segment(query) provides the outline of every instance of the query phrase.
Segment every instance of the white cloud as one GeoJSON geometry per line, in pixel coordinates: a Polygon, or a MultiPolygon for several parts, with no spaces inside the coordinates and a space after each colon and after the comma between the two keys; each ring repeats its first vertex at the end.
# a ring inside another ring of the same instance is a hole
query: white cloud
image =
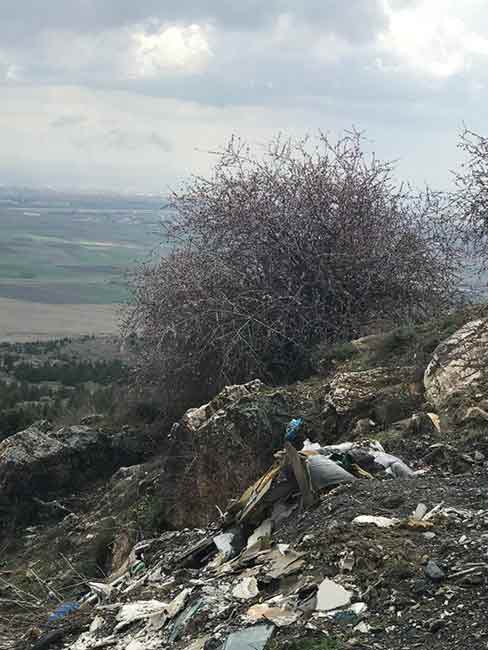
{"type": "Polygon", "coordinates": [[[143,29],[139,29],[133,34],[135,75],[144,78],[156,78],[165,73],[174,71],[181,72],[198,72],[205,68],[212,53],[210,48],[208,30],[198,24],[191,24],[187,26],[178,26],[174,25],[163,27],[155,33],[149,33],[143,29]]]}
{"type": "Polygon", "coordinates": [[[207,171],[213,160],[202,152],[221,146],[233,132],[259,143],[279,131],[299,135],[317,128],[337,131],[355,124],[376,141],[379,156],[406,158],[402,172],[409,178],[432,179],[440,185],[448,176],[449,156],[456,153],[456,135],[464,120],[473,129],[487,131],[481,108],[488,98],[483,64],[488,54],[488,14],[485,0],[245,0],[239,2],[203,0],[48,0],[43,13],[32,11],[40,0],[17,0],[16,7],[0,0],[0,173],[37,182],[73,182],[153,189],[172,179],[207,171]]]}
{"type": "Polygon", "coordinates": [[[136,80],[155,80],[165,77],[177,75],[185,76],[189,73],[199,73],[204,72],[212,55],[210,44],[211,29],[205,26],[194,24],[185,25],[152,23],[148,21],[143,25],[139,24],[128,27],[103,30],[91,33],[65,29],[57,30],[44,30],[34,37],[29,48],[11,48],[0,52],[0,81],[19,81],[22,74],[26,81],[34,82],[38,80],[60,83],[79,82],[96,85],[100,83],[129,82],[136,80]]]}
{"type": "Polygon", "coordinates": [[[445,79],[462,72],[471,66],[477,56],[488,56],[488,39],[477,32],[475,23],[472,27],[469,20],[472,15],[469,10],[468,3],[446,0],[423,0],[411,7],[394,10],[389,0],[385,0],[385,8],[389,16],[389,28],[379,35],[379,44],[383,54],[380,58],[381,67],[396,67],[393,61],[388,62],[388,57],[393,55],[401,65],[405,65],[417,74],[439,79],[445,79]]]}

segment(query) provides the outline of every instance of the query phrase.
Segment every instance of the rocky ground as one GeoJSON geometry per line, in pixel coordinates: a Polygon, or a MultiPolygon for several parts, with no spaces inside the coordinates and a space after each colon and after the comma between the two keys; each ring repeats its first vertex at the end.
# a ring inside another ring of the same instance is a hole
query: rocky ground
{"type": "Polygon", "coordinates": [[[228,388],[207,405],[189,411],[168,436],[146,439],[126,431],[115,434],[100,431],[94,422],[56,432],[41,424],[0,443],[0,504],[2,515],[3,544],[0,568],[0,648],[45,648],[150,650],[154,648],[304,650],[334,650],[350,648],[487,648],[488,632],[484,614],[488,573],[488,419],[484,365],[488,352],[486,320],[473,321],[449,339],[450,331],[439,329],[448,342],[425,352],[425,332],[409,341],[361,340],[325,362],[323,375],[287,388],[269,388],[258,382],[228,388]],[[286,463],[276,473],[267,473],[282,446],[286,421],[299,413],[304,415],[307,436],[323,444],[378,439],[387,451],[403,459],[416,474],[410,478],[395,478],[383,471],[356,472],[356,480],[314,492],[314,504],[305,508],[303,493],[286,463]],[[263,473],[267,478],[229,504],[263,473]],[[354,521],[360,516],[379,518],[365,523],[354,521]],[[68,614],[55,613],[63,602],[68,614]]]}

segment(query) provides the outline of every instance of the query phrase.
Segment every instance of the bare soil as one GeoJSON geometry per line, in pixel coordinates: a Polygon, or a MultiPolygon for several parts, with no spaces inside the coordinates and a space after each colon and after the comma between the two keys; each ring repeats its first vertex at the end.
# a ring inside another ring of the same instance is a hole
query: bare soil
{"type": "Polygon", "coordinates": [[[36,303],[4,298],[0,298],[0,342],[20,342],[37,341],[84,335],[115,334],[118,330],[120,305],[69,304],[61,305],[36,303]]]}

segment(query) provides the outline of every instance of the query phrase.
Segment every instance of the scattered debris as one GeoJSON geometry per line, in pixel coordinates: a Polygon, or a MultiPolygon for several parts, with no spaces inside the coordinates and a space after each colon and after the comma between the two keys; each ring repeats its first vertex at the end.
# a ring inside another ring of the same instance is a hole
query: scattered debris
{"type": "Polygon", "coordinates": [[[413,513],[412,517],[417,520],[422,520],[425,516],[427,514],[428,510],[427,506],[423,503],[419,503],[413,513]]]}
{"type": "Polygon", "coordinates": [[[307,464],[310,474],[312,485],[315,490],[319,491],[325,488],[332,487],[342,483],[349,483],[355,481],[357,478],[345,470],[339,465],[332,460],[322,455],[315,455],[307,457],[307,464]]]}
{"type": "Polygon", "coordinates": [[[354,552],[350,551],[344,551],[340,560],[339,561],[339,568],[344,572],[350,572],[354,569],[355,561],[354,552]]]}
{"type": "Polygon", "coordinates": [[[282,608],[269,606],[270,605],[265,603],[255,605],[246,612],[246,618],[253,623],[264,619],[270,621],[278,627],[285,627],[296,623],[299,617],[299,613],[282,608]]]}
{"type": "Polygon", "coordinates": [[[371,628],[369,624],[364,621],[359,622],[354,628],[354,631],[364,634],[367,634],[370,630],[371,628]]]}
{"type": "Polygon", "coordinates": [[[273,522],[270,518],[264,520],[260,525],[252,534],[248,539],[247,544],[247,548],[249,548],[255,544],[261,539],[266,538],[270,538],[273,528],[273,522]]]}
{"type": "Polygon", "coordinates": [[[329,579],[324,579],[320,584],[316,596],[316,609],[319,611],[325,611],[334,610],[346,606],[351,602],[352,594],[339,584],[329,579]]]}
{"type": "Polygon", "coordinates": [[[276,580],[296,573],[304,566],[306,554],[291,550],[287,551],[283,554],[278,550],[273,550],[266,556],[266,560],[270,560],[267,576],[272,579],[276,580]]]}
{"type": "Polygon", "coordinates": [[[146,619],[165,612],[167,606],[162,602],[154,600],[147,601],[135,601],[122,605],[116,617],[117,624],[114,629],[116,633],[135,622],[141,620],[146,619]]]}
{"type": "Polygon", "coordinates": [[[253,575],[244,579],[234,587],[232,593],[234,597],[240,600],[247,600],[256,597],[259,593],[259,591],[256,578],[253,575]]]}
{"type": "Polygon", "coordinates": [[[395,526],[400,523],[400,520],[396,518],[391,518],[380,516],[361,515],[353,518],[353,523],[363,525],[371,524],[381,528],[389,528],[395,526]]]}
{"type": "Polygon", "coordinates": [[[92,592],[98,596],[103,600],[110,600],[112,593],[113,589],[113,585],[104,583],[96,582],[89,582],[88,585],[92,592]]]}
{"type": "Polygon", "coordinates": [[[241,547],[239,543],[240,539],[239,530],[233,529],[223,533],[221,533],[213,538],[213,541],[218,550],[221,552],[223,561],[225,561],[235,556],[239,551],[241,547]]]}
{"type": "Polygon", "coordinates": [[[285,436],[285,440],[289,442],[295,442],[304,422],[304,417],[299,417],[291,420],[288,424],[286,430],[285,436]]]}
{"type": "MultiPolygon", "coordinates": [[[[440,643],[434,647],[449,647],[463,605],[479,620],[476,604],[481,602],[488,583],[488,545],[484,453],[476,448],[452,445],[447,426],[440,440],[440,418],[434,413],[416,412],[396,423],[391,432],[381,428],[381,440],[389,450],[406,457],[410,465],[367,436],[380,429],[366,412],[356,412],[343,439],[354,430],[357,439],[327,446],[307,439],[300,450],[304,419],[287,428],[284,450],[269,452],[274,464],[226,508],[220,503],[218,520],[204,529],[169,530],[140,541],[147,531],[135,529],[123,544],[116,537],[117,559],[102,568],[109,577],[86,580],[71,571],[65,580],[78,583],[77,602],[68,601],[51,615],[48,623],[57,629],[42,631],[47,615],[43,614],[37,638],[33,624],[32,642],[58,643],[66,650],[88,650],[112,647],[116,650],[156,650],[175,647],[193,650],[263,650],[273,634],[288,641],[314,633],[321,639],[331,638],[331,647],[335,647],[335,637],[353,647],[404,648],[428,646],[433,634],[440,643]],[[453,477],[462,466],[471,468],[467,476],[453,477]],[[374,634],[374,644],[361,635],[374,634]],[[78,616],[81,622],[77,629],[72,623],[78,616]],[[431,460],[437,463],[431,468],[424,465],[431,460]]],[[[89,516],[54,508],[60,521],[55,533],[63,540],[76,540],[80,549],[97,539],[89,516]]],[[[188,430],[195,432],[224,416],[215,402],[187,414],[188,430]]],[[[42,581],[47,599],[60,598],[57,581],[42,581]]],[[[4,599],[26,597],[12,589],[0,574],[0,585],[4,599]]],[[[469,648],[488,642],[488,634],[478,625],[479,639],[469,638],[469,648]]],[[[96,543],[97,548],[114,549],[113,536],[96,543]]],[[[142,476],[128,467],[123,471],[126,490],[130,477],[142,476]]],[[[27,531],[33,545],[37,534],[34,526],[27,531]]],[[[237,390],[247,400],[251,392],[237,390]]],[[[307,420],[307,434],[314,430],[307,420]]]]}
{"type": "Polygon", "coordinates": [[[66,602],[59,606],[49,617],[47,622],[50,624],[55,622],[66,617],[75,612],[80,608],[80,604],[76,602],[66,602]]]}
{"type": "Polygon", "coordinates": [[[175,642],[181,639],[185,633],[186,627],[204,604],[204,599],[200,598],[195,601],[186,607],[186,609],[181,612],[175,620],[170,634],[169,639],[171,642],[175,642]]]}
{"type": "Polygon", "coordinates": [[[274,631],[274,626],[270,625],[260,624],[233,633],[229,635],[223,647],[223,650],[263,650],[274,631]]]}

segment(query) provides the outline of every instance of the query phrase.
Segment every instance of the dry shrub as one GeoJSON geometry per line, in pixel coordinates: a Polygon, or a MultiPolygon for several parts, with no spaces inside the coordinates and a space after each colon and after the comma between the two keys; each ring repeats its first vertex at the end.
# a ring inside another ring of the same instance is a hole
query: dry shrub
{"type": "Polygon", "coordinates": [[[455,177],[457,189],[452,196],[452,202],[462,227],[465,241],[468,245],[471,253],[480,264],[482,271],[486,271],[488,267],[488,138],[478,134],[468,129],[464,129],[459,140],[458,148],[463,152],[465,159],[459,171],[455,172],[455,177]]]}
{"type": "Polygon", "coordinates": [[[239,383],[257,376],[268,382],[294,380],[310,373],[310,349],[320,341],[334,343],[362,335],[372,321],[385,320],[394,324],[415,322],[438,313],[452,303],[459,276],[459,251],[455,223],[447,215],[442,196],[428,191],[418,194],[394,182],[394,165],[363,154],[361,135],[352,131],[334,143],[321,133],[316,140],[275,141],[259,156],[234,137],[219,155],[211,178],[194,178],[183,191],[173,196],[174,217],[165,226],[165,236],[174,248],[158,263],[143,266],[133,279],[133,301],[125,327],[127,335],[137,335],[139,346],[137,375],[139,386],[158,385],[166,394],[166,406],[175,413],[206,400],[227,383],[239,383]]]}

